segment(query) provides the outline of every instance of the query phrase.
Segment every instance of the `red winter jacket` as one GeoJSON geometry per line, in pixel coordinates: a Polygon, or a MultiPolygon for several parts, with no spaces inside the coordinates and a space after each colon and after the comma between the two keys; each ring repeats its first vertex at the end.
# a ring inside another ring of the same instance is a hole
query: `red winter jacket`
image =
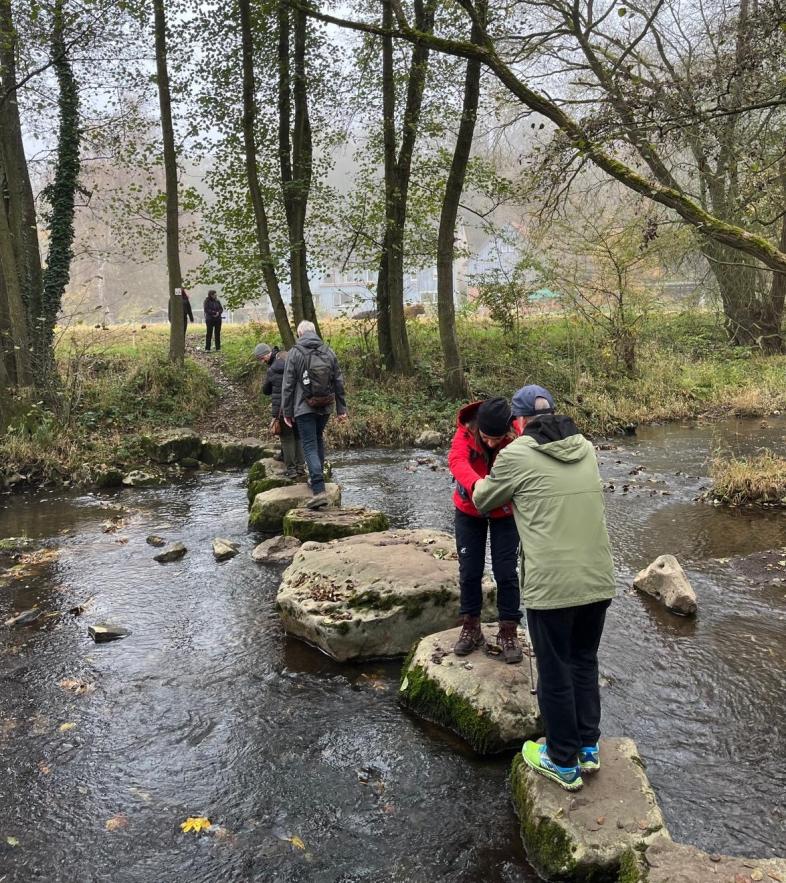
{"type": "MultiPolygon", "coordinates": [[[[481,402],[474,402],[463,407],[459,412],[457,419],[457,427],[448,456],[448,463],[450,470],[456,481],[456,489],[453,496],[453,502],[458,509],[468,515],[476,517],[484,517],[472,503],[472,491],[475,483],[489,474],[490,468],[486,456],[487,452],[482,443],[476,440],[473,425],[481,402]]],[[[486,514],[492,518],[510,517],[513,513],[511,504],[508,503],[486,514]]],[[[492,465],[496,454],[516,437],[516,428],[511,428],[510,437],[504,440],[500,447],[490,452],[492,465]]]]}

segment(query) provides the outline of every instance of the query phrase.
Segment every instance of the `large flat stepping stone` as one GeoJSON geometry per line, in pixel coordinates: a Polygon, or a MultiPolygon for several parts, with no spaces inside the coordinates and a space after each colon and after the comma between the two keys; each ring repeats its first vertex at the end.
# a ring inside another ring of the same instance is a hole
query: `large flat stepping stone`
{"type": "Polygon", "coordinates": [[[361,507],[351,508],[328,508],[320,510],[301,508],[290,510],[285,516],[283,522],[283,532],[285,536],[293,536],[303,541],[310,541],[324,542],[345,537],[387,530],[390,526],[387,516],[382,512],[361,507]]]}
{"type": "Polygon", "coordinates": [[[243,465],[249,465],[262,458],[273,458],[277,451],[269,444],[258,438],[254,437],[245,437],[238,440],[243,447],[243,465]]]}
{"type": "Polygon", "coordinates": [[[264,564],[290,564],[296,552],[301,546],[301,541],[294,537],[277,536],[264,541],[255,547],[251,554],[252,560],[264,564]]]}
{"type": "Polygon", "coordinates": [[[620,883],[715,883],[748,883],[786,881],[786,859],[754,859],[708,854],[692,846],[665,841],[649,846],[637,866],[632,864],[619,879],[620,883]]]}
{"type": "Polygon", "coordinates": [[[600,742],[601,770],[584,776],[584,789],[571,793],[530,769],[519,753],[514,760],[511,775],[513,802],[520,821],[521,833],[528,860],[544,879],[588,883],[600,880],[618,880],[621,869],[632,874],[636,852],[664,839],[670,842],[662,814],[633,741],[625,738],[606,738],[600,742]]]}
{"type": "Polygon", "coordinates": [[[200,458],[204,463],[216,467],[240,467],[247,464],[246,445],[243,441],[224,434],[212,434],[205,436],[202,440],[202,447],[200,458]]]}
{"type": "MultiPolygon", "coordinates": [[[[289,510],[303,507],[306,502],[313,497],[310,487],[306,484],[302,483],[293,485],[274,488],[258,494],[255,498],[249,514],[249,527],[267,533],[282,533],[284,517],[289,510]]],[[[341,490],[339,486],[331,483],[326,485],[326,491],[330,506],[340,506],[341,498],[341,490]]]]}
{"type": "MultiPolygon", "coordinates": [[[[490,754],[520,747],[525,740],[539,737],[544,733],[536,696],[531,693],[530,667],[527,657],[519,664],[507,664],[498,657],[488,656],[480,649],[465,657],[453,655],[452,649],[462,629],[454,628],[425,637],[418,643],[404,667],[399,696],[402,705],[424,718],[445,727],[460,736],[479,754],[490,754]]],[[[487,640],[492,640],[498,629],[496,624],[483,626],[487,640]]]]}
{"type": "Polygon", "coordinates": [[[271,457],[260,459],[253,463],[248,476],[247,495],[250,508],[258,494],[279,487],[286,487],[293,486],[296,482],[286,477],[286,468],[283,462],[271,457]]]}
{"type": "Polygon", "coordinates": [[[202,449],[202,437],[191,428],[174,428],[157,433],[153,435],[142,436],[143,446],[151,458],[157,462],[166,464],[179,462],[185,459],[199,459],[202,449]]]}
{"type": "MultiPolygon", "coordinates": [[[[450,534],[432,530],[392,530],[354,536],[324,544],[307,543],[296,555],[291,566],[285,571],[277,598],[277,605],[286,631],[314,645],[336,660],[343,661],[406,655],[414,642],[431,633],[443,630],[455,622],[459,606],[458,567],[454,552],[455,540],[450,534]]],[[[495,589],[489,580],[483,587],[488,610],[494,609],[495,589]]]]}

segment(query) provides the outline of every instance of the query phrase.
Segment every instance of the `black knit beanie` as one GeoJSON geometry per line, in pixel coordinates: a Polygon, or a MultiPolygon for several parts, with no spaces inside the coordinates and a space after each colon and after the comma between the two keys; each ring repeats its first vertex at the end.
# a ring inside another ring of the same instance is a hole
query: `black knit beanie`
{"type": "Polygon", "coordinates": [[[503,436],[508,432],[511,422],[511,411],[507,400],[501,397],[485,400],[480,406],[477,413],[477,424],[478,430],[486,435],[493,437],[503,436]]]}

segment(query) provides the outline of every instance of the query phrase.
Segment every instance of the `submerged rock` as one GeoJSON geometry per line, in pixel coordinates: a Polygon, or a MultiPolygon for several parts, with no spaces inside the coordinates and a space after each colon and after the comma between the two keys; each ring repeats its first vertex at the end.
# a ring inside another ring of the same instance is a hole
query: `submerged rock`
{"type": "Polygon", "coordinates": [[[648,847],[638,861],[630,861],[629,866],[619,878],[620,883],[706,883],[710,881],[740,883],[751,883],[755,881],[786,881],[786,858],[762,859],[710,855],[694,847],[663,840],[648,847]]]}
{"type": "Polygon", "coordinates": [[[202,447],[202,440],[199,434],[190,428],[175,428],[149,436],[142,436],[143,445],[151,458],[157,462],[164,464],[179,462],[187,458],[199,458],[202,447]]]}
{"type": "Polygon", "coordinates": [[[26,537],[8,537],[6,538],[0,538],[0,557],[6,556],[11,557],[34,551],[38,548],[38,543],[26,537]]]}
{"type": "Polygon", "coordinates": [[[154,556],[154,560],[160,563],[168,563],[181,559],[187,552],[187,548],[181,543],[175,543],[166,548],[161,552],[154,556]]]}
{"type": "Polygon", "coordinates": [[[124,476],[122,470],[115,467],[100,465],[95,470],[93,474],[93,481],[98,488],[113,488],[122,486],[124,476]]]}
{"type": "Polygon", "coordinates": [[[312,510],[305,508],[292,509],[284,515],[283,528],[284,535],[296,537],[302,541],[309,541],[323,542],[344,537],[387,530],[390,526],[387,517],[381,512],[360,507],[351,508],[330,508],[319,510],[312,510]]]}
{"type": "Polygon", "coordinates": [[[301,542],[296,537],[288,536],[276,536],[261,543],[255,547],[251,554],[252,559],[258,563],[269,564],[290,564],[296,552],[301,546],[301,542]]]}
{"type": "Polygon", "coordinates": [[[146,539],[146,543],[154,547],[162,547],[166,545],[166,541],[163,537],[156,535],[149,535],[146,539]]]}
{"type": "Polygon", "coordinates": [[[249,462],[246,458],[247,445],[242,441],[224,434],[212,434],[203,438],[200,458],[204,463],[216,467],[240,467],[249,462]]]}
{"type": "MultiPolygon", "coordinates": [[[[526,657],[520,664],[510,665],[479,650],[467,657],[456,657],[451,650],[462,629],[454,628],[424,637],[413,650],[403,669],[399,695],[402,705],[424,718],[448,728],[464,739],[477,753],[490,754],[520,747],[524,740],[536,738],[544,733],[537,700],[531,692],[530,668],[526,657]]],[[[487,639],[497,632],[497,626],[486,624],[484,628],[487,639]]]]}
{"type": "Polygon", "coordinates": [[[132,631],[120,626],[102,623],[93,625],[88,627],[88,635],[97,643],[103,643],[123,638],[130,635],[132,631]]]}
{"type": "MultiPolygon", "coordinates": [[[[313,495],[310,488],[307,484],[295,484],[295,485],[275,488],[261,493],[255,497],[249,516],[249,527],[267,533],[278,533],[282,531],[284,515],[291,509],[302,507],[313,495]]],[[[330,506],[339,506],[341,501],[341,488],[335,484],[326,484],[326,491],[330,506]]]]}
{"type": "Polygon", "coordinates": [[[520,821],[521,834],[529,862],[544,879],[577,881],[618,880],[621,871],[627,872],[635,862],[635,853],[661,841],[670,842],[662,814],[633,741],[625,738],[608,738],[600,741],[601,771],[584,777],[584,788],[578,792],[568,792],[529,768],[518,753],[514,760],[511,775],[513,803],[520,821]]]}
{"type": "Polygon", "coordinates": [[[223,561],[234,557],[240,552],[240,545],[236,542],[222,538],[215,538],[212,543],[212,551],[216,561],[223,561]]]}
{"type": "Polygon", "coordinates": [[[42,616],[42,611],[38,608],[34,608],[20,612],[15,616],[5,621],[4,625],[12,628],[30,625],[37,621],[42,616]]]}
{"type": "Polygon", "coordinates": [[[646,568],[638,573],[633,582],[634,588],[652,596],[663,603],[668,609],[683,615],[694,615],[697,610],[697,601],[695,593],[677,559],[672,555],[661,555],[646,568]]]}
{"type": "MultiPolygon", "coordinates": [[[[421,530],[393,530],[360,535],[321,544],[311,542],[304,544],[285,573],[277,597],[277,603],[286,631],[316,646],[338,661],[405,655],[415,641],[430,633],[444,629],[455,622],[459,605],[458,564],[449,554],[455,543],[453,536],[439,531],[421,530]]],[[[496,598],[493,585],[489,582],[484,585],[484,596],[489,608],[496,598]]]]}
{"type": "Polygon", "coordinates": [[[440,433],[433,430],[425,430],[415,439],[414,446],[421,448],[432,449],[440,447],[443,442],[442,436],[440,433]]]}
{"type": "Polygon", "coordinates": [[[141,487],[156,486],[162,484],[164,480],[160,474],[139,470],[133,470],[122,477],[122,485],[129,487],[141,487]]]}

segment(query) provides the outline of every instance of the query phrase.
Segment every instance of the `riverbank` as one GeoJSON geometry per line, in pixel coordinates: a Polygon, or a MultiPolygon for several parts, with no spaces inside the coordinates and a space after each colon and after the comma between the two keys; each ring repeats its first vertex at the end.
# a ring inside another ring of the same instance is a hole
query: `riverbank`
{"type": "MultiPolygon", "coordinates": [[[[35,486],[47,481],[89,484],[98,466],[136,468],[147,461],[139,436],[173,426],[193,426],[199,430],[229,432],[239,437],[264,434],[269,406],[259,393],[264,371],[250,356],[257,341],[277,342],[274,325],[225,325],[222,353],[202,353],[202,326],[189,328],[187,358],[182,371],[167,364],[168,327],[136,325],[72,329],[62,334],[57,352],[63,386],[57,415],[34,403],[0,441],[1,476],[6,485],[35,486]]],[[[642,329],[636,373],[628,375],[617,366],[611,348],[587,325],[569,317],[530,319],[513,338],[481,319],[461,319],[457,327],[472,395],[477,398],[497,394],[509,396],[521,385],[533,381],[549,387],[585,432],[597,436],[611,435],[630,425],[688,419],[712,419],[726,415],[761,416],[786,409],[786,356],[764,357],[747,349],[728,347],[717,319],[709,313],[655,314],[642,329]]],[[[330,424],[329,435],[333,447],[409,446],[426,427],[449,438],[460,403],[444,397],[437,321],[421,317],[407,324],[417,373],[407,378],[387,376],[380,367],[372,325],[365,321],[337,320],[324,324],[323,335],[337,352],[345,373],[350,414],[347,424],[330,424]]]]}

